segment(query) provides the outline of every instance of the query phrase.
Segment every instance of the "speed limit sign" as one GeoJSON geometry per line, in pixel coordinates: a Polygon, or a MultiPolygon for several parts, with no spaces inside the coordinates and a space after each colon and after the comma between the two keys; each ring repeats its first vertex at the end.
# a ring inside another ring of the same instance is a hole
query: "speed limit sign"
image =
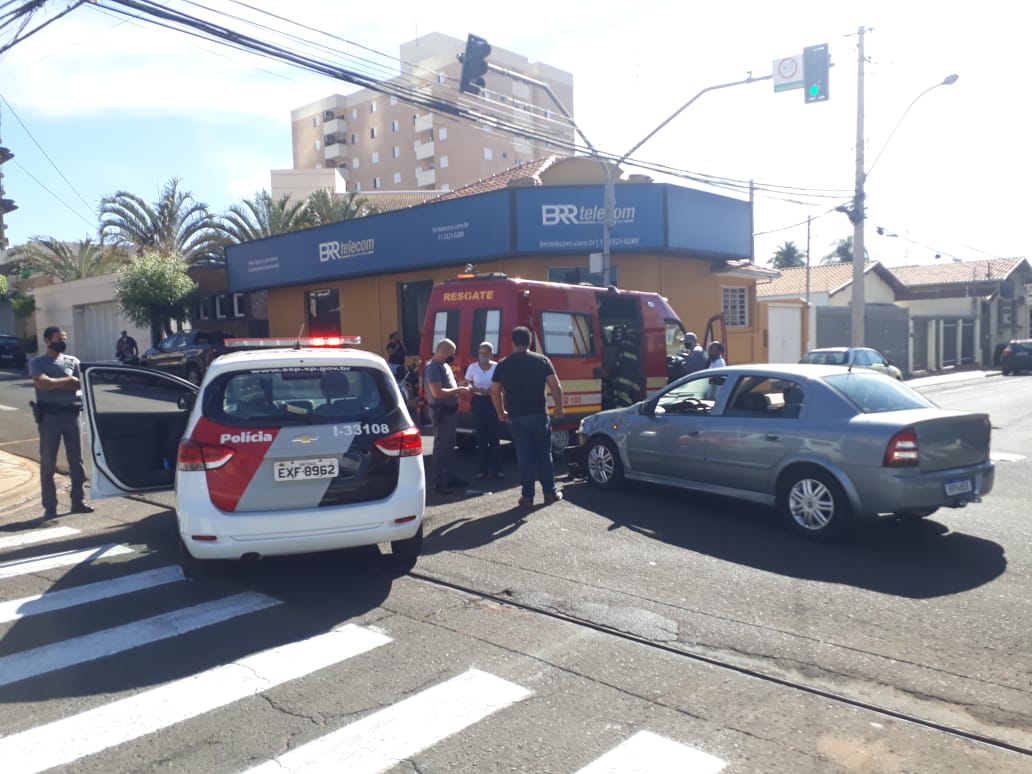
{"type": "Polygon", "coordinates": [[[803,76],[802,57],[798,55],[773,60],[773,77],[774,91],[779,92],[803,87],[803,76]]]}

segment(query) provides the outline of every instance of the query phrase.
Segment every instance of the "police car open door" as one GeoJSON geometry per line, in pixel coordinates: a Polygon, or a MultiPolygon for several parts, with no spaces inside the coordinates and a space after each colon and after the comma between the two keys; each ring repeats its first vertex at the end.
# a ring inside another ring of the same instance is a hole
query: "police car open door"
{"type": "Polygon", "coordinates": [[[136,492],[172,491],[174,485],[179,441],[184,433],[199,388],[187,381],[162,372],[124,365],[87,364],[82,369],[85,422],[88,435],[86,445],[90,462],[90,496],[95,499],[120,496],[136,492]]]}

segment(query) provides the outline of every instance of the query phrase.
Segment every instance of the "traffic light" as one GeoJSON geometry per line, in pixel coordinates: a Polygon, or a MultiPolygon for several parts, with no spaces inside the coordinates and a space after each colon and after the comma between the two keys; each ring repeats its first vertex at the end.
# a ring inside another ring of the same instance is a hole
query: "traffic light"
{"type": "Polygon", "coordinates": [[[484,77],[488,71],[487,57],[491,54],[492,48],[485,39],[470,33],[467,39],[465,52],[459,56],[462,66],[460,82],[460,90],[475,95],[479,94],[486,84],[484,77]]]}
{"type": "Polygon", "coordinates": [[[829,98],[829,76],[830,58],[827,44],[804,47],[803,58],[804,96],[805,103],[809,103],[825,101],[829,98]]]}

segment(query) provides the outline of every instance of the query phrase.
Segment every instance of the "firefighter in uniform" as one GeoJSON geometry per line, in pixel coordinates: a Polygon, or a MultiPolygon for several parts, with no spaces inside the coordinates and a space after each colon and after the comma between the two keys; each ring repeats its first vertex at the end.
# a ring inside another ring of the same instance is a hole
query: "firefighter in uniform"
{"type": "Polygon", "coordinates": [[[82,408],[79,359],[65,353],[67,333],[57,326],[49,326],[43,333],[46,351],[30,361],[29,372],[36,390],[36,400],[33,407],[40,434],[40,470],[41,496],[45,519],[57,516],[57,498],[54,478],[59,447],[63,440],[71,483],[71,513],[91,513],[95,509],[84,501],[85,471],[81,446],[79,416],[82,408]]]}

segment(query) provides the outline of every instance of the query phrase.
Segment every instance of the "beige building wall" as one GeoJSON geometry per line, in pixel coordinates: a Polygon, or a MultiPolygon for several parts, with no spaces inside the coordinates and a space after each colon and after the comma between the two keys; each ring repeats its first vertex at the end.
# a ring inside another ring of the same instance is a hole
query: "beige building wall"
{"type": "MultiPolygon", "coordinates": [[[[451,190],[560,150],[553,146],[518,138],[483,124],[431,112],[382,93],[364,89],[348,95],[333,95],[291,111],[294,169],[338,169],[349,191],[402,190],[451,190]]],[[[465,42],[436,32],[401,45],[402,74],[390,82],[408,89],[419,88],[425,97],[463,104],[508,121],[528,122],[538,130],[572,139],[574,133],[545,89],[518,82],[507,76],[487,73],[487,100],[459,92],[461,65],[455,56],[465,49],[465,42]]],[[[494,46],[488,61],[546,83],[567,110],[573,114],[573,79],[571,74],[494,46]]]]}

